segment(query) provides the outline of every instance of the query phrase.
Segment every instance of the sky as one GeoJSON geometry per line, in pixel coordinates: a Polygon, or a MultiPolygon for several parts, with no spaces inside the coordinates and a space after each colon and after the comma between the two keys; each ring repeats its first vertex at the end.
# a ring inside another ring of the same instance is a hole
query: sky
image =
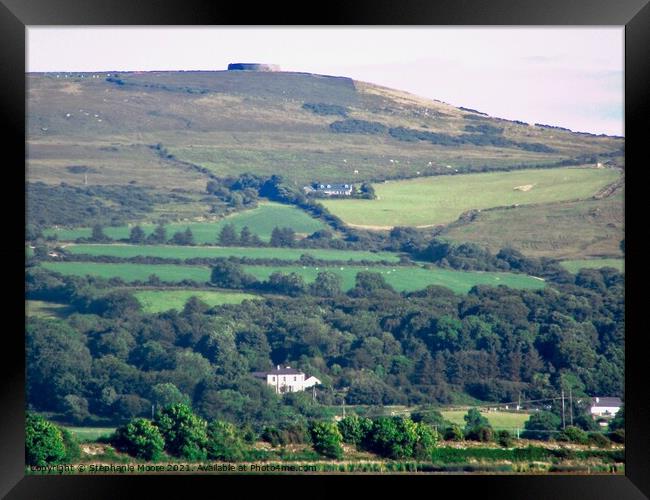
{"type": "Polygon", "coordinates": [[[230,62],[256,62],[280,65],[282,70],[343,76],[405,91],[451,104],[475,109],[502,118],[567,127],[575,131],[624,136],[624,27],[268,27],[60,27],[30,26],[27,30],[27,72],[77,71],[224,70],[230,62]]]}

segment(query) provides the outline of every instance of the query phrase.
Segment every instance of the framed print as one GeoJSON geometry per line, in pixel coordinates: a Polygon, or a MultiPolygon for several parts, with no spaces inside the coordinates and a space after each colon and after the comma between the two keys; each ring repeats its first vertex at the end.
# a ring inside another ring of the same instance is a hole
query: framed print
{"type": "Polygon", "coordinates": [[[143,476],[189,481],[298,481],[308,487],[317,479],[339,483],[363,478],[364,485],[441,482],[481,493],[489,486],[512,498],[643,497],[648,494],[648,402],[643,367],[639,220],[641,135],[648,125],[648,41],[650,9],[645,1],[535,4],[507,1],[388,5],[359,3],[331,8],[312,20],[281,18],[274,8],[223,13],[210,3],[24,2],[5,0],[0,4],[6,170],[17,187],[4,197],[11,235],[9,258],[24,261],[8,267],[7,317],[15,320],[5,336],[2,493],[12,498],[78,495],[79,485],[101,497],[143,476]],[[16,217],[16,198],[23,197],[25,218],[16,217]]]}

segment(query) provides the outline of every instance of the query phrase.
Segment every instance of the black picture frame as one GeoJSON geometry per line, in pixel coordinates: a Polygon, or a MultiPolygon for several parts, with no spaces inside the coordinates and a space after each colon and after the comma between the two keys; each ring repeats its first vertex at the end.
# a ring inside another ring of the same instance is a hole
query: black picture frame
{"type": "MultiPolygon", "coordinates": [[[[20,234],[24,236],[25,220],[17,214],[20,198],[25,194],[18,185],[25,175],[19,175],[19,165],[25,162],[25,27],[36,25],[327,25],[612,25],[625,26],[625,113],[626,163],[632,172],[625,199],[626,224],[633,227],[626,236],[626,476],[481,476],[399,476],[362,478],[364,488],[398,484],[401,489],[415,481],[414,488],[452,487],[461,491],[510,498],[551,498],[630,499],[650,496],[650,407],[647,389],[643,341],[642,255],[640,221],[643,215],[640,202],[644,187],[641,176],[644,160],[645,131],[650,129],[650,0],[546,0],[466,0],[427,2],[417,0],[348,2],[330,2],[322,6],[302,4],[293,8],[272,3],[228,5],[206,0],[188,0],[164,3],[154,0],[0,0],[0,115],[7,146],[3,148],[4,174],[11,173],[11,183],[5,184],[2,198],[7,219],[5,229],[11,242],[0,248],[4,257],[5,318],[2,351],[2,392],[0,410],[0,494],[9,498],[111,498],[128,495],[134,485],[162,485],[171,494],[170,477],[94,476],[24,476],[24,335],[23,299],[16,290],[24,288],[24,252],[20,234]]],[[[305,495],[318,476],[264,476],[264,480],[284,489],[279,494],[305,495]]],[[[201,481],[200,489],[210,480],[235,482],[237,488],[247,488],[258,478],[214,476],[176,476],[185,492],[199,492],[195,481],[201,481]],[[187,490],[189,480],[193,489],[187,490]]],[[[355,478],[337,477],[336,482],[346,483],[355,478]]]]}

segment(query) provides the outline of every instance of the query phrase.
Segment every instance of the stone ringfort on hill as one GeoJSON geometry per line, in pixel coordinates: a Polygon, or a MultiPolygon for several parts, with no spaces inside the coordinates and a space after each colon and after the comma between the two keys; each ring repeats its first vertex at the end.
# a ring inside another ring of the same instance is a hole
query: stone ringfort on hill
{"type": "Polygon", "coordinates": [[[280,71],[280,67],[277,65],[266,64],[256,63],[231,63],[227,66],[229,71],[237,70],[260,71],[280,71]]]}

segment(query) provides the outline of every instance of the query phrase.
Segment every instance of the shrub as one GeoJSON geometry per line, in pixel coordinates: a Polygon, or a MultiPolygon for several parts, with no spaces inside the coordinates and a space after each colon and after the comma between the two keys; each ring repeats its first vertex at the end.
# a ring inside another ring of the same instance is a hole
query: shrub
{"type": "Polygon", "coordinates": [[[471,428],[465,432],[465,439],[470,440],[483,442],[487,442],[492,441],[494,434],[493,428],[488,425],[480,425],[475,427],[471,428]]]}
{"type": "Polygon", "coordinates": [[[388,458],[396,459],[412,457],[414,452],[414,447],[417,441],[418,437],[416,425],[410,418],[396,417],[381,417],[374,421],[367,445],[370,450],[388,458]]]}
{"type": "Polygon", "coordinates": [[[175,404],[158,411],[155,418],[155,423],[159,429],[165,441],[165,448],[170,454],[192,460],[203,460],[207,457],[206,447],[208,439],[206,421],[195,415],[186,404],[175,404]]]}
{"type": "Polygon", "coordinates": [[[595,432],[590,432],[587,437],[589,443],[595,445],[600,448],[609,447],[611,443],[610,439],[605,435],[601,433],[595,432]]]}
{"type": "Polygon", "coordinates": [[[331,458],[340,459],[343,455],[343,450],[341,446],[342,437],[336,424],[332,422],[324,422],[312,421],[309,425],[309,430],[313,444],[314,450],[323,455],[331,458]]]}
{"type": "Polygon", "coordinates": [[[579,428],[574,426],[567,426],[563,431],[558,438],[559,441],[562,434],[567,437],[570,442],[581,444],[587,444],[588,440],[588,436],[586,432],[579,428]]]}
{"type": "Polygon", "coordinates": [[[430,425],[423,423],[415,423],[415,427],[417,439],[413,449],[413,457],[418,459],[429,460],[439,440],[439,434],[430,425]]]}
{"type": "Polygon", "coordinates": [[[59,428],[38,415],[28,414],[26,419],[25,438],[25,451],[26,461],[28,465],[33,465],[44,466],[48,464],[56,464],[65,458],[66,452],[63,435],[59,428]]]}
{"type": "Polygon", "coordinates": [[[344,442],[358,446],[366,439],[367,435],[372,428],[373,424],[370,419],[363,417],[359,417],[356,415],[349,415],[338,422],[338,428],[342,436],[344,442]]]}
{"type": "Polygon", "coordinates": [[[236,461],[243,458],[243,452],[244,444],[241,436],[237,428],[232,423],[221,421],[214,421],[209,424],[207,432],[208,436],[207,450],[208,458],[229,461],[236,461]]]}
{"type": "Polygon", "coordinates": [[[146,460],[158,460],[161,456],[165,446],[165,442],[159,430],[150,420],[142,418],[137,418],[132,420],[127,424],[118,428],[115,433],[112,443],[116,448],[125,452],[132,456],[146,460]]]}
{"type": "Polygon", "coordinates": [[[454,424],[451,426],[446,428],[444,434],[444,440],[449,441],[462,441],[464,437],[461,429],[458,425],[454,424]]]}
{"type": "Polygon", "coordinates": [[[513,439],[510,433],[506,430],[501,430],[497,432],[496,438],[499,445],[505,448],[507,448],[511,447],[513,443],[513,439]]]}
{"type": "Polygon", "coordinates": [[[617,429],[616,431],[610,432],[608,436],[611,441],[615,443],[624,444],[625,440],[625,430],[623,429],[617,429]]]}
{"type": "Polygon", "coordinates": [[[64,445],[65,449],[65,454],[64,461],[68,463],[74,462],[78,460],[81,456],[81,449],[77,440],[75,436],[71,432],[64,428],[61,429],[61,431],[64,445]]]}
{"type": "Polygon", "coordinates": [[[529,439],[548,440],[551,436],[552,432],[557,430],[561,422],[560,417],[550,412],[539,412],[533,414],[525,423],[525,430],[522,434],[523,439],[529,439]]]}

